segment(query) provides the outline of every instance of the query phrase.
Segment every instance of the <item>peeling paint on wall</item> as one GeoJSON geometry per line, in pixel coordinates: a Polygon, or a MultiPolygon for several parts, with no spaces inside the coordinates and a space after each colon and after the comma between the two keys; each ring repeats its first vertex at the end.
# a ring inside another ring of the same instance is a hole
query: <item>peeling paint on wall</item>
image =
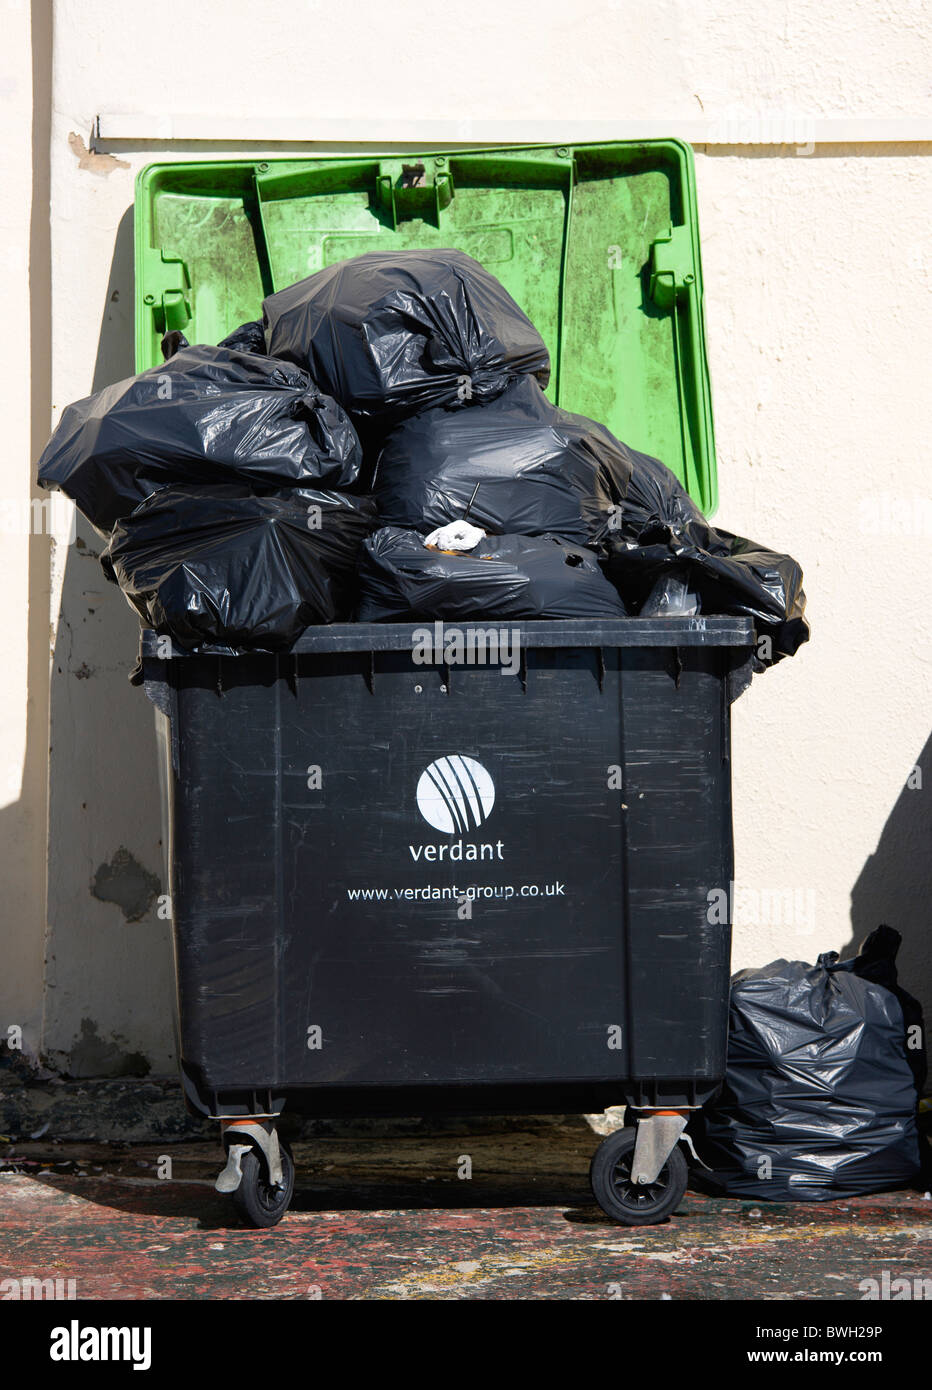
{"type": "Polygon", "coordinates": [[[68,138],[69,147],[78,159],[78,168],[105,177],[118,168],[130,168],[129,162],[105,153],[96,153],[89,151],[83,138],[75,132],[70,132],[68,138]]]}
{"type": "Polygon", "coordinates": [[[139,921],[145,916],[160,892],[160,881],[157,876],[146,870],[124,846],[120,846],[109,863],[100,864],[91,883],[91,893],[101,901],[114,903],[120,908],[128,922],[139,921]]]}

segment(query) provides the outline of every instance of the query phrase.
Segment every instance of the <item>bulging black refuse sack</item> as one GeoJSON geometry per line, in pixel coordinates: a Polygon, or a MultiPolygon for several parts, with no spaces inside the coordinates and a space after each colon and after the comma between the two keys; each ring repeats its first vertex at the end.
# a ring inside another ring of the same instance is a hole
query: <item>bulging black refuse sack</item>
{"type": "Polygon", "coordinates": [[[191,485],[161,489],[140,505],[133,514],[119,522],[101,559],[105,572],[118,583],[145,623],[189,649],[220,648],[233,654],[251,650],[286,651],[308,626],[348,618],[356,601],[356,569],[360,544],[377,522],[373,500],[330,491],[297,488],[258,494],[238,485],[191,485]]]}
{"type": "Polygon", "coordinates": [[[463,517],[498,534],[553,534],[597,549],[628,610],[637,613],[649,598],[657,614],[681,608],[684,590],[696,598],[699,612],[753,617],[760,635],[754,664],[760,669],[794,652],[808,637],[801,569],[793,559],[711,526],[671,471],[659,461],[625,445],[600,424],[553,406],[533,379],[524,378],[482,409],[454,414],[438,408],[400,422],[387,434],[379,454],[373,486],[384,523],[428,529],[463,517]]]}
{"type": "Polygon", "coordinates": [[[368,253],[336,264],[268,297],[263,304],[268,353],[306,366],[317,381],[352,412],[362,416],[393,417],[439,406],[454,408],[486,401],[499,394],[516,376],[531,373],[545,386],[550,374],[549,354],[538,331],[497,279],[472,258],[453,248],[368,253]]]}
{"type": "Polygon", "coordinates": [[[880,927],[853,960],[839,961],[835,952],[820,956],[816,965],[778,960],[760,969],[739,971],[732,983],[727,1069],[721,1095],[691,1119],[689,1128],[701,1159],[712,1171],[701,1173],[701,1180],[716,1190],[755,1199],[819,1201],[884,1190],[907,1184],[918,1178],[924,1164],[916,1120],[918,1094],[926,1069],[921,1046],[921,1016],[917,1002],[897,985],[893,961],[900,934],[880,927]]]}
{"type": "Polygon", "coordinates": [[[194,482],[245,483],[260,487],[344,487],[356,481],[362,461],[359,441],[349,417],[336,401],[320,392],[307,373],[293,364],[221,347],[196,346],[179,349],[169,360],[68,406],[39,461],[39,484],[63,490],[104,537],[121,517],[128,516],[141,501],[161,487],[194,482]]]}
{"type": "Polygon", "coordinates": [[[399,423],[387,436],[378,457],[373,488],[385,524],[428,529],[461,519],[469,508],[469,521],[495,534],[555,535],[585,546],[605,536],[632,476],[631,452],[598,423],[553,407],[535,380],[526,378],[511,385],[500,397],[479,409],[452,413],[438,408],[399,423]]]}
{"type": "Polygon", "coordinates": [[[625,608],[613,586],[604,578],[595,553],[550,536],[486,536],[473,550],[455,553],[427,548],[417,532],[386,526],[366,540],[361,553],[359,621],[424,619],[455,621],[549,618],[625,617],[625,608]]]}
{"type": "Polygon", "coordinates": [[[700,612],[752,617],[758,629],[757,668],[763,668],[793,653],[809,638],[801,569],[796,560],[711,525],[671,471],[657,459],[630,449],[631,474],[622,505],[600,537],[606,570],[628,604],[638,611],[653,590],[656,602],[663,589],[656,586],[666,577],[675,591],[685,585],[698,596],[700,612]]]}

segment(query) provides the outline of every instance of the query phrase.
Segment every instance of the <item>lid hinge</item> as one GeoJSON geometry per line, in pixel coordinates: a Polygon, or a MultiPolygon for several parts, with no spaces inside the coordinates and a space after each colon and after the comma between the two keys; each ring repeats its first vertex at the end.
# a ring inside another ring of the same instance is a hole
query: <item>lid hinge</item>
{"type": "Polygon", "coordinates": [[[418,218],[440,227],[440,212],[449,205],[454,195],[453,179],[442,156],[427,163],[420,161],[410,163],[400,160],[380,161],[376,182],[378,202],[391,219],[392,228],[396,229],[401,221],[418,218]]]}
{"type": "Polygon", "coordinates": [[[690,229],[686,226],[671,226],[666,236],[657,238],[651,246],[649,293],[651,300],[661,309],[672,309],[677,298],[688,292],[695,281],[695,269],[690,229]]]}
{"type": "Polygon", "coordinates": [[[158,258],[152,257],[146,266],[145,277],[147,292],[144,296],[144,304],[151,306],[155,330],[160,335],[173,330],[182,330],[190,323],[192,316],[190,297],[191,283],[186,264],[182,259],[163,256],[158,258]]]}

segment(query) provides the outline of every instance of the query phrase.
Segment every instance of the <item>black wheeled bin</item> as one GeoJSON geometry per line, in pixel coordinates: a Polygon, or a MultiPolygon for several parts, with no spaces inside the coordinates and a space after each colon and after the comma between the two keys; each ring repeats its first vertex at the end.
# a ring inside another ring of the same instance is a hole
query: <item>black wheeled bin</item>
{"type": "MultiPolygon", "coordinates": [[[[223,1122],[228,1163],[218,1182],[253,1224],[274,1224],[289,1203],[294,1167],[274,1128],[284,1104],[320,1114],[580,1110],[628,1101],[640,1119],[603,1143],[592,1166],[594,1192],[608,1213],[625,1222],[654,1222],[676,1206],[687,1175],[678,1139],[689,1110],[713,1092],[724,1071],[729,964],[728,888],[731,878],[729,704],[749,677],[753,627],[743,619],[522,623],[504,661],[420,665],[409,625],[358,625],[309,630],[289,656],[166,655],[164,638],[144,637],[144,676],[163,729],[183,1078],[190,1106],[223,1122]]],[[[555,404],[598,420],[635,448],[664,460],[706,512],[718,499],[692,151],[675,139],[591,144],[316,155],[305,159],[159,162],[140,172],[134,205],[136,369],[155,366],[166,330],[211,344],[257,314],[263,297],[335,262],[370,251],[457,247],[501,280],[544,337],[553,364],[548,396],[555,404]]]]}
{"type": "Polygon", "coordinates": [[[422,627],[355,624],[311,628],[288,655],[186,655],[152,632],[143,635],[143,675],[161,732],[183,1083],[190,1107],[222,1121],[230,1160],[219,1182],[253,1223],[273,1224],[290,1200],[293,1168],[273,1121],[286,1105],[316,1115],[591,1111],[627,1102],[645,1121],[606,1140],[592,1167],[595,1194],[620,1221],[656,1221],[676,1204],[685,1186],[686,1165],[676,1142],[687,1114],[714,1093],[724,1074],[729,981],[732,840],[729,739],[730,703],[749,681],[754,629],[748,619],[711,618],[553,622],[461,630],[472,642],[473,664],[445,665],[439,642],[425,665],[422,627]]]}

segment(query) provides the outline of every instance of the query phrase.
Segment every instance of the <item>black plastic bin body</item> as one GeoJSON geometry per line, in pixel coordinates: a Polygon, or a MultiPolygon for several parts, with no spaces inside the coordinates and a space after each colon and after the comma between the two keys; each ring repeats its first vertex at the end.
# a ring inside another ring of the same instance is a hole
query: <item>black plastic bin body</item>
{"type": "Polygon", "coordinates": [[[474,642],[474,664],[419,664],[414,634],[438,634],[433,625],[346,625],[309,629],[291,655],[164,655],[168,640],[143,634],[143,673],[161,733],[183,1081],[189,1106],[210,1116],[274,1115],[286,1105],[321,1115],[584,1110],[619,1104],[698,1105],[714,1091],[724,1074],[729,982],[732,845],[729,738],[730,704],[749,681],[754,627],[743,618],[528,622],[480,629],[509,635],[495,665],[489,640],[474,642]]]}

